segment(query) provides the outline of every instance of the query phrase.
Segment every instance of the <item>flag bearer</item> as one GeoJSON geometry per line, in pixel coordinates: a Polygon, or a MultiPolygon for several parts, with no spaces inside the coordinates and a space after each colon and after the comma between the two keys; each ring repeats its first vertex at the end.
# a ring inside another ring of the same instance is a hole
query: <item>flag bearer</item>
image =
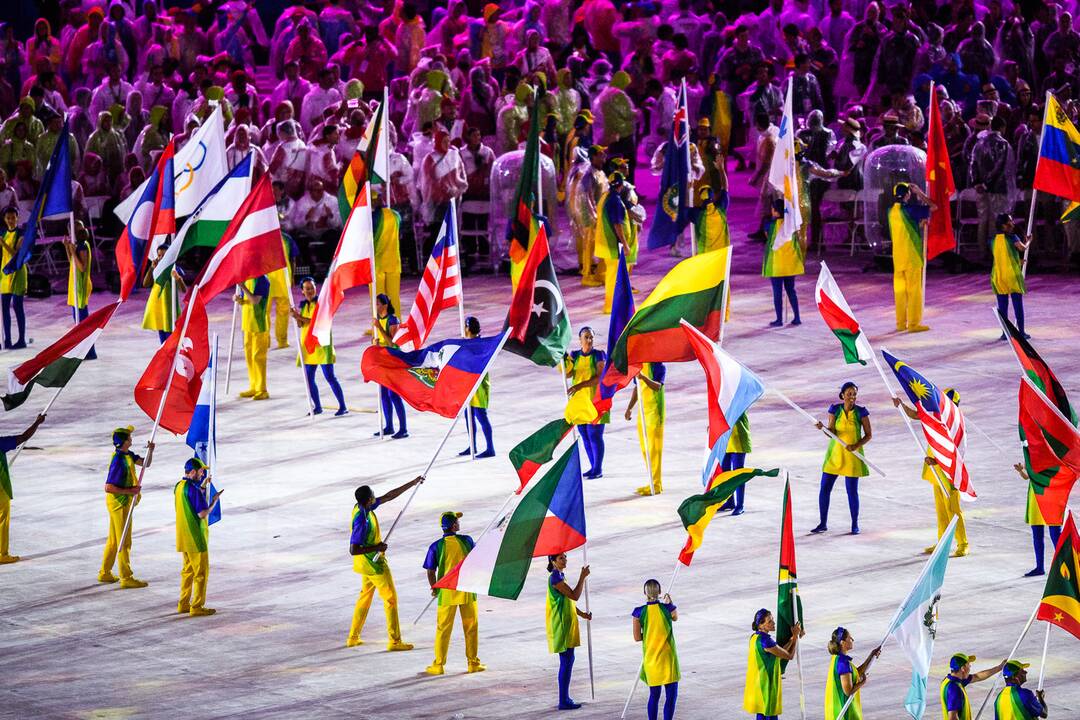
{"type": "Polygon", "coordinates": [[[635,203],[628,200],[625,185],[625,179],[621,172],[612,173],[608,190],[603,193],[597,206],[597,216],[595,229],[594,250],[596,257],[605,261],[605,293],[603,311],[606,315],[611,313],[616,279],[618,272],[620,246],[625,256],[628,274],[632,272],[638,254],[638,230],[639,224],[631,211],[635,203]]]}
{"type": "Polygon", "coordinates": [[[567,583],[564,574],[567,564],[566,553],[548,556],[547,568],[549,573],[546,607],[546,628],[549,652],[559,655],[560,665],[558,676],[559,700],[558,709],[563,710],[577,709],[582,706],[569,697],[569,688],[575,657],[575,649],[580,643],[578,616],[591,621],[592,614],[577,609],[576,602],[583,592],[585,580],[590,573],[589,566],[582,566],[576,585],[572,587],[567,583]]]}
{"type": "MultiPolygon", "coordinates": [[[[388,388],[380,386],[380,397],[384,426],[382,430],[374,433],[375,436],[388,436],[394,439],[400,439],[409,437],[407,427],[404,402],[400,395],[388,388]],[[394,415],[395,411],[398,419],[398,431],[394,431],[394,415]]],[[[395,314],[395,306],[387,294],[379,293],[376,298],[376,316],[373,326],[374,334],[373,341],[374,345],[396,348],[393,338],[400,324],[395,314]]]]}
{"type": "Polygon", "coordinates": [[[880,655],[880,646],[874,649],[861,665],[856,665],[850,654],[854,646],[854,641],[850,632],[842,626],[835,629],[827,646],[828,653],[831,657],[826,681],[825,698],[825,716],[831,720],[862,720],[862,711],[860,691],[867,681],[867,670],[873,659],[880,655]],[[841,718],[840,712],[851,695],[855,695],[841,718]]]}
{"type": "Polygon", "coordinates": [[[993,667],[979,672],[971,672],[970,663],[977,658],[973,655],[967,655],[963,653],[956,653],[950,659],[950,672],[941,683],[941,703],[943,720],[969,720],[972,716],[971,708],[966,688],[969,684],[982,681],[992,677],[1003,670],[1006,664],[1005,660],[993,667]]]}
{"type": "Polygon", "coordinates": [[[24,298],[26,294],[28,273],[25,263],[13,272],[9,273],[3,271],[16,257],[23,241],[23,234],[18,228],[18,210],[12,205],[3,210],[4,227],[0,240],[0,303],[3,313],[3,344],[5,349],[21,349],[26,347],[25,332],[24,298]],[[19,336],[18,341],[13,343],[11,339],[11,314],[14,310],[19,336]]]}
{"type": "MultiPolygon", "coordinates": [[[[459,453],[459,456],[469,456],[476,450],[476,427],[478,423],[484,435],[486,446],[484,451],[476,454],[476,458],[489,458],[494,456],[492,428],[488,415],[491,388],[490,375],[485,374],[476,392],[472,397],[467,410],[469,421],[467,431],[470,437],[471,447],[459,453]]],[[[464,336],[468,339],[479,338],[481,331],[479,320],[474,316],[470,316],[465,319],[464,336]]]]}
{"type": "MultiPolygon", "coordinates": [[[[74,238],[64,237],[64,246],[69,262],[67,304],[71,307],[74,321],[78,323],[89,315],[88,302],[92,289],[91,271],[92,257],[92,247],[87,229],[81,221],[75,221],[74,238]]],[[[92,347],[86,356],[88,360],[96,359],[96,350],[92,347]]]]}
{"type": "MultiPolygon", "coordinates": [[[[730,239],[727,212],[729,205],[729,198],[726,187],[718,191],[718,197],[714,197],[713,188],[706,186],[698,190],[699,204],[692,209],[694,226],[694,239],[696,243],[696,253],[708,252],[721,249],[730,245],[730,239]]],[[[726,186],[726,171],[722,176],[726,186]]]]}
{"type": "Polygon", "coordinates": [[[244,349],[249,378],[249,389],[240,393],[240,398],[250,398],[254,400],[265,400],[270,398],[267,388],[267,354],[269,347],[269,303],[270,283],[266,275],[251,279],[238,286],[238,291],[233,300],[242,306],[242,329],[244,336],[244,349]]]}
{"type": "Polygon", "coordinates": [[[767,229],[762,271],[762,275],[769,278],[772,289],[774,309],[776,318],[768,326],[777,327],[783,326],[783,295],[786,293],[793,315],[790,325],[801,326],[801,321],[795,283],[795,278],[805,273],[804,261],[806,250],[806,240],[804,234],[799,233],[789,238],[781,236],[785,208],[783,199],[772,200],[771,217],[767,229]]]}
{"type": "Polygon", "coordinates": [[[393,307],[400,307],[400,289],[402,266],[401,260],[400,239],[401,216],[398,212],[385,206],[385,200],[379,192],[372,192],[372,217],[373,227],[375,286],[388,296],[393,307]]]}
{"type": "MultiPolygon", "coordinates": [[[[746,455],[750,453],[752,449],[749,418],[747,412],[739,417],[733,427],[722,462],[721,469],[725,472],[744,468],[746,455]]],[[[732,496],[721,506],[720,510],[732,510],[732,516],[737,516],[744,513],[745,490],[746,485],[742,484],[737,488],[732,496]]]]}
{"type": "Polygon", "coordinates": [[[923,271],[925,263],[925,254],[923,244],[923,227],[936,206],[919,187],[905,183],[896,183],[893,192],[894,201],[888,211],[888,224],[892,245],[892,256],[894,268],[894,285],[896,324],[897,331],[920,332],[929,330],[928,326],[922,324],[923,302],[923,271]]]}
{"type": "Polygon", "coordinates": [[[375,511],[380,506],[395,499],[409,489],[423,482],[425,478],[420,476],[376,498],[370,486],[364,485],[355,490],[356,504],[353,509],[349,551],[353,558],[353,570],[362,575],[362,587],[356,603],[346,645],[351,647],[363,644],[360,637],[373,596],[377,590],[383,602],[389,640],[388,651],[407,651],[413,649],[413,645],[402,641],[398,611],[398,599],[392,576],[385,555],[387,545],[382,540],[379,523],[375,511]]]}
{"type": "Polygon", "coordinates": [[[784,646],[778,645],[770,634],[776,627],[772,613],[763,607],[756,612],[752,624],[753,632],[749,639],[748,660],[743,702],[745,712],[755,715],[756,720],[776,720],[782,714],[782,695],[781,660],[794,660],[797,643],[803,632],[800,622],[792,624],[792,636],[784,646]]]}
{"type": "MultiPolygon", "coordinates": [[[[588,406],[594,408],[591,399],[600,380],[600,376],[606,360],[606,355],[602,350],[595,348],[593,330],[586,325],[579,332],[580,349],[569,354],[564,361],[564,371],[572,382],[568,390],[569,397],[568,407],[588,406]]],[[[597,421],[577,426],[590,463],[590,469],[582,475],[588,479],[602,478],[602,469],[605,452],[604,427],[610,420],[610,412],[605,412],[597,421]]]]}
{"type": "MultiPolygon", "coordinates": [[[[844,476],[851,519],[851,534],[856,535],[860,533],[858,522],[859,509],[858,478],[867,476],[869,472],[865,462],[852,453],[860,451],[873,438],[868,409],[856,404],[858,389],[857,385],[851,381],[843,383],[838,397],[843,401],[829,407],[829,430],[838,437],[840,441],[830,438],[822,473],[819,495],[820,522],[811,532],[816,534],[826,532],[831,493],[837,477],[844,476]]],[[[820,431],[824,426],[819,421],[816,426],[820,431]]]]}
{"type": "Polygon", "coordinates": [[[1005,664],[1002,673],[1006,686],[999,694],[995,704],[995,720],[1032,720],[1048,717],[1047,708],[1042,690],[1031,691],[1021,686],[1027,681],[1027,669],[1031,665],[1015,660],[1011,660],[1005,664]]]}
{"type": "MultiPolygon", "coordinates": [[[[1018,463],[1014,465],[1014,469],[1024,480],[1028,481],[1028,486],[1025,519],[1031,529],[1033,546],[1036,563],[1034,568],[1026,573],[1024,577],[1033,577],[1045,575],[1044,562],[1045,542],[1044,527],[1048,528],[1051,542],[1055,549],[1062,530],[1060,521],[1056,524],[1051,524],[1044,516],[1040,507],[1037,502],[1030,480],[1029,472],[1034,472],[1027,455],[1027,449],[1025,446],[1025,459],[1029,465],[1018,463]]],[[[1059,473],[1066,470],[1059,468],[1059,473]]]]}
{"type": "Polygon", "coordinates": [[[274,331],[277,349],[284,349],[289,347],[288,334],[288,321],[292,310],[289,295],[291,291],[289,284],[292,274],[292,260],[297,253],[295,243],[283,232],[282,237],[284,255],[287,262],[286,266],[273,271],[266,276],[270,284],[268,299],[268,313],[271,304],[274,308],[274,331]]]}
{"type": "MultiPolygon", "coordinates": [[[[997,308],[1002,317],[1008,317],[1008,308],[1011,299],[1016,326],[1023,337],[1028,338],[1024,328],[1025,321],[1023,297],[1026,292],[1026,286],[1023,270],[1023,254],[1031,242],[1031,235],[1024,241],[1015,233],[1015,225],[1012,217],[1007,212],[997,215],[996,222],[997,232],[991,240],[992,267],[991,272],[991,285],[997,300],[997,308]]],[[[1007,339],[1003,332],[1001,339],[1007,339]]]]}
{"type": "Polygon", "coordinates": [[[105,485],[106,503],[109,519],[109,531],[98,581],[102,583],[115,583],[118,579],[111,574],[114,563],[119,562],[120,588],[145,588],[148,583],[133,577],[130,565],[130,551],[133,532],[133,523],[129,524],[127,535],[122,546],[119,545],[128,514],[139,501],[141,489],[135,469],[136,466],[150,467],[155,444],[149,443],[145,459],[131,451],[133,426],[115,429],[112,436],[114,450],[105,485]]]}
{"type": "Polygon", "coordinates": [[[29,440],[44,421],[46,415],[39,415],[33,423],[20,435],[0,437],[0,564],[8,564],[17,562],[20,557],[9,554],[10,505],[13,497],[10,475],[6,453],[16,448],[29,440]]]}
{"type": "Polygon", "coordinates": [[[636,494],[647,496],[662,493],[662,461],[665,408],[664,383],[666,378],[666,369],[663,363],[645,363],[639,374],[624,415],[627,421],[631,421],[633,408],[640,398],[643,418],[637,425],[639,440],[643,454],[649,466],[648,471],[651,475],[652,482],[636,489],[636,494]]]}
{"type": "Polygon", "coordinates": [[[478,620],[476,594],[459,591],[433,588],[436,582],[465,558],[475,545],[472,538],[466,535],[458,535],[460,528],[458,519],[463,515],[459,512],[444,512],[440,518],[440,525],[444,536],[430,545],[423,564],[433,595],[438,598],[438,610],[434,661],[425,671],[432,675],[443,675],[456,612],[460,613],[462,629],[465,637],[465,651],[469,673],[482,672],[487,668],[478,661],[478,620]]]}
{"type": "Polygon", "coordinates": [[[317,347],[314,352],[309,352],[306,345],[317,302],[317,289],[313,279],[306,276],[301,282],[301,288],[304,299],[300,303],[298,310],[291,310],[301,333],[300,354],[297,362],[303,366],[309,392],[314,406],[312,412],[316,415],[323,413],[319,393],[315,381],[315,369],[321,366],[322,374],[330,387],[339,406],[335,416],[341,416],[348,413],[341,386],[336,377],[334,368],[336,359],[331,335],[326,345],[317,347]]]}
{"type": "Polygon", "coordinates": [[[678,683],[681,676],[672,627],[672,623],[678,620],[678,612],[669,595],[665,594],[660,602],[661,585],[656,579],[650,579],[643,585],[647,602],[633,611],[633,637],[636,642],[641,642],[643,654],[641,677],[649,688],[649,698],[647,708],[649,720],[657,720],[660,694],[663,688],[665,698],[663,720],[673,720],[678,693],[678,683]]]}
{"type": "Polygon", "coordinates": [[[145,308],[142,325],[143,329],[158,331],[159,342],[163,344],[173,331],[179,312],[179,299],[186,291],[182,276],[175,267],[170,270],[170,275],[165,278],[163,282],[155,282],[155,272],[169,246],[166,242],[157,248],[157,256],[149,265],[143,279],[143,287],[151,289],[145,308]],[[171,283],[176,283],[176,291],[174,295],[171,283]]]}
{"type": "Polygon", "coordinates": [[[174,487],[174,503],[176,515],[176,550],[182,554],[180,597],[177,608],[178,613],[194,616],[206,616],[216,614],[214,609],[205,607],[205,602],[209,568],[208,547],[208,516],[218,502],[221,490],[207,500],[208,479],[206,472],[206,466],[200,459],[193,457],[185,463],[185,475],[174,487]]]}

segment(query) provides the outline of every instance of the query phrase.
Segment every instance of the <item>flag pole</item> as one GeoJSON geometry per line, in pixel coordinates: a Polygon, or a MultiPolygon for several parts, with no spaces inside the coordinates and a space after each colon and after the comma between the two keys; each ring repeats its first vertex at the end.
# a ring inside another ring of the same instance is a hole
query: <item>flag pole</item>
{"type": "MultiPolygon", "coordinates": [[[[1006,659],[1006,663],[1013,658],[1036,618],[1041,603],[1036,605],[1029,618],[1023,630],[1006,659]]],[[[985,697],[977,713],[974,717],[974,720],[978,720],[985,709],[988,702],[997,689],[1000,672],[995,677],[990,690],[985,697]]]]}
{"type": "MultiPolygon", "coordinates": [[[[685,137],[686,141],[687,185],[688,206],[691,210],[691,217],[695,202],[693,180],[692,156],[691,151],[689,105],[685,77],[681,82],[681,97],[680,102],[686,108],[685,119],[686,133],[685,137]]],[[[691,220],[689,224],[690,228],[691,243],[690,256],[696,255],[697,245],[696,223],[691,220]]]]}
{"type": "Polygon", "coordinates": [[[1041,692],[1043,688],[1046,658],[1047,657],[1050,632],[1052,625],[1051,623],[1047,622],[1042,656],[1040,664],[1039,676],[1037,686],[1037,690],[1041,692]]]}
{"type": "MultiPolygon", "coordinates": [[[[796,657],[795,657],[799,683],[799,700],[801,720],[806,720],[806,706],[804,686],[804,678],[803,669],[801,663],[801,637],[800,642],[796,642],[796,657]]],[[[791,584],[790,591],[793,611],[797,614],[797,621],[801,624],[803,620],[797,590],[797,582],[791,584]]],[[[785,467],[784,469],[786,486],[790,492],[790,471],[785,467]]],[[[793,517],[790,518],[793,528],[793,517]]],[[[785,511],[782,507],[782,516],[785,511]]],[[[783,516],[780,521],[783,523],[783,516]]]]}
{"type": "MultiPolygon", "coordinates": [[[[372,278],[369,288],[372,315],[374,324],[378,324],[377,299],[377,277],[376,262],[377,254],[373,252],[372,257],[372,278]]],[[[378,435],[380,440],[385,440],[384,428],[386,421],[383,414],[382,393],[385,389],[380,385],[379,396],[376,403],[378,415],[379,427],[378,435]]],[[[373,344],[379,345],[380,341],[378,330],[373,330],[373,344]]],[[[390,412],[392,417],[393,410],[391,408],[390,412]]]]}
{"type": "Polygon", "coordinates": [[[720,319],[720,325],[719,336],[717,345],[722,346],[726,324],[726,317],[729,311],[730,293],[731,249],[729,244],[728,251],[727,260],[725,268],[725,276],[720,319]]]}
{"type": "Polygon", "coordinates": [[[646,469],[649,480],[650,491],[653,495],[657,494],[651,463],[651,454],[649,449],[648,426],[645,417],[645,407],[643,390],[648,388],[642,384],[638,383],[636,376],[634,381],[638,399],[638,416],[640,423],[642,446],[645,455],[646,469]]]}
{"type": "Polygon", "coordinates": [[[228,353],[226,373],[225,388],[226,395],[228,395],[231,381],[231,373],[235,344],[236,329],[237,323],[238,305],[233,303],[232,315],[228,348],[228,353]]]}
{"type": "MultiPolygon", "coordinates": [[[[391,150],[389,143],[389,133],[385,132],[385,139],[387,147],[384,148],[387,154],[387,173],[388,177],[385,180],[384,188],[386,196],[386,207],[392,209],[391,182],[389,165],[391,150]]],[[[383,87],[383,99],[381,108],[383,113],[383,118],[379,129],[380,135],[384,134],[384,129],[389,121],[388,82],[383,87]]]]}
{"type": "MultiPolygon", "coordinates": [[[[640,682],[640,678],[644,663],[643,659],[639,663],[638,671],[635,675],[635,679],[630,692],[624,704],[624,707],[620,716],[620,720],[625,720],[626,715],[633,697],[640,682]]],[[[677,559],[667,590],[667,594],[670,594],[675,584],[680,567],[683,564],[677,559]]]]}
{"type": "MultiPolygon", "coordinates": [[[[193,287],[185,310],[183,323],[166,384],[159,403],[150,437],[147,443],[148,455],[152,458],[152,451],[151,447],[156,437],[169,393],[176,373],[176,363],[186,335],[192,312],[192,307],[199,290],[199,285],[197,284],[193,287]]],[[[131,525],[131,520],[139,496],[135,495],[131,502],[117,547],[122,549],[128,537],[131,525]]],[[[140,467],[136,486],[141,488],[147,465],[145,461],[140,467]]]]}
{"type": "MultiPolygon", "coordinates": [[[[816,425],[821,422],[817,418],[807,412],[783,393],[774,387],[769,387],[768,389],[792,408],[816,425]]],[[[867,464],[869,468],[873,470],[882,477],[886,477],[886,474],[877,466],[866,458],[862,452],[847,450],[852,454],[860,459],[867,464]]],[[[822,431],[829,437],[839,443],[843,444],[845,443],[822,422],[822,431]]]]}
{"type": "MultiPolygon", "coordinates": [[[[210,399],[210,411],[208,421],[207,455],[208,475],[212,480],[216,466],[216,411],[218,367],[218,348],[219,338],[218,334],[214,333],[211,365],[212,369],[210,399]]],[[[211,501],[210,483],[207,483],[204,491],[207,504],[211,501]]]]}
{"type": "MultiPolygon", "coordinates": [[[[73,256],[69,258],[69,263],[74,262],[77,256],[77,247],[75,247],[75,221],[73,211],[68,212],[68,220],[69,232],[71,239],[73,250],[73,256]]],[[[77,302],[81,294],[81,273],[75,272],[76,294],[77,302]]],[[[80,321],[78,317],[78,309],[75,308],[73,314],[73,325],[77,325],[80,321]]],[[[88,254],[88,264],[90,259],[88,254]]]]}
{"type": "MultiPolygon", "coordinates": [[[[59,396],[64,386],[62,386],[56,389],[56,390],[39,415],[46,416],[53,404],[59,396]]],[[[25,442],[16,449],[7,463],[9,467],[13,464],[25,446],[25,442]]]]}
{"type": "MultiPolygon", "coordinates": [[[[448,222],[453,224],[449,226],[449,235],[454,238],[455,253],[458,257],[458,276],[459,298],[457,303],[461,336],[465,338],[465,322],[463,284],[463,276],[461,271],[459,235],[457,224],[457,212],[456,201],[451,197],[449,212],[450,218],[448,222]]],[[[476,460],[475,426],[476,422],[469,404],[462,408],[465,416],[467,433],[469,441],[470,460],[476,460]]]]}
{"type": "MultiPolygon", "coordinates": [[[[925,303],[927,283],[928,245],[928,231],[929,223],[928,221],[922,225],[922,261],[921,276],[920,311],[920,319],[924,315],[926,303],[925,303]]],[[[932,127],[930,119],[934,110],[935,101],[934,90],[934,82],[931,80],[928,110],[928,115],[926,123],[927,128],[932,127]]],[[[926,177],[925,182],[926,189],[929,190],[930,179],[926,177]]],[[[943,210],[949,212],[948,207],[943,210]]]]}
{"type": "MultiPolygon", "coordinates": [[[[1037,203],[1038,189],[1033,187],[1030,205],[1027,225],[1024,233],[1034,239],[1034,226],[1037,203]]],[[[1045,94],[1043,122],[1040,131],[1039,151],[1036,157],[1041,157],[1048,109],[1051,93],[1048,89],[1045,94]]],[[[1030,242],[1025,248],[1022,263],[1022,276],[1026,278],[1026,272],[1028,264],[1030,246],[1030,242]]]]}
{"type": "MultiPolygon", "coordinates": [[[[309,417],[313,418],[315,406],[314,398],[312,394],[312,388],[308,385],[306,372],[303,361],[302,333],[299,328],[296,334],[296,343],[298,355],[298,359],[305,391],[309,405],[309,417]]],[[[289,302],[290,312],[296,312],[295,303],[293,295],[293,279],[287,251],[285,254],[285,270],[286,290],[289,302]]],[[[269,326],[269,317],[267,321],[269,326]]]]}

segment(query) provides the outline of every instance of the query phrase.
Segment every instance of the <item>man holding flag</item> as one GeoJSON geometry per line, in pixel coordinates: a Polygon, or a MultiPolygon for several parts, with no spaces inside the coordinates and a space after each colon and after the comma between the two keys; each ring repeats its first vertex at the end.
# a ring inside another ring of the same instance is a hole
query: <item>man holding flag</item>
{"type": "Polygon", "coordinates": [[[968,685],[988,679],[998,674],[1008,664],[1006,659],[994,667],[972,673],[970,664],[976,660],[976,656],[963,653],[957,653],[951,656],[949,663],[950,672],[941,683],[941,700],[943,720],[967,720],[972,717],[967,691],[968,685]]]}
{"type": "Polygon", "coordinates": [[[20,558],[9,553],[10,506],[13,495],[7,453],[19,447],[29,440],[44,421],[46,416],[42,413],[35,420],[24,432],[16,436],[6,436],[0,437],[0,565],[16,563],[20,558]]]}
{"type": "Polygon", "coordinates": [[[218,503],[221,491],[216,492],[209,499],[206,491],[209,481],[206,464],[197,457],[191,457],[185,464],[185,475],[174,487],[174,501],[176,516],[176,549],[183,555],[180,594],[177,610],[179,614],[189,614],[193,617],[214,615],[216,610],[204,607],[209,569],[208,548],[208,517],[218,503]]]}
{"type": "Polygon", "coordinates": [[[892,246],[896,323],[896,331],[901,332],[925,332],[930,328],[922,323],[925,256],[923,240],[923,229],[928,219],[937,209],[937,205],[919,187],[905,183],[897,183],[893,189],[893,202],[889,208],[887,217],[892,246]]]}

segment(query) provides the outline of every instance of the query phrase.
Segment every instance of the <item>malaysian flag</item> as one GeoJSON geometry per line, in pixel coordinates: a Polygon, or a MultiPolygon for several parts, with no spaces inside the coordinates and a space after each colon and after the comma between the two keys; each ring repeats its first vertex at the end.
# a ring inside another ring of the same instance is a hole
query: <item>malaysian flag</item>
{"type": "Polygon", "coordinates": [[[441,310],[462,304],[462,292],[458,254],[458,235],[455,203],[451,202],[448,206],[438,237],[424,271],[409,316],[400,326],[393,340],[403,351],[411,351],[421,347],[425,344],[441,310]]]}
{"type": "Polygon", "coordinates": [[[964,459],[966,444],[964,418],[958,406],[958,395],[954,392],[947,394],[908,365],[883,350],[883,355],[916,409],[924,435],[942,473],[959,492],[972,499],[976,497],[964,459]]]}

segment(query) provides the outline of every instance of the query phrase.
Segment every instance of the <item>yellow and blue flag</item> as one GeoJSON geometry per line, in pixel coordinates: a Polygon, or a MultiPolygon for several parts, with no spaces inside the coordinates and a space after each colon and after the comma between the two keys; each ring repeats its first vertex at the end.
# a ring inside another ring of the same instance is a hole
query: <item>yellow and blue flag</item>
{"type": "Polygon", "coordinates": [[[1048,93],[1039,154],[1033,185],[1034,189],[1074,201],[1080,201],[1080,133],[1052,94],[1048,93]]]}
{"type": "Polygon", "coordinates": [[[661,175],[658,207],[647,241],[647,247],[651,249],[673,245],[691,221],[689,179],[689,124],[685,81],[682,83],[672,125],[672,134],[665,147],[664,163],[661,175]]]}
{"type": "Polygon", "coordinates": [[[11,274],[21,268],[29,261],[39,233],[39,225],[42,220],[48,220],[68,216],[72,211],[71,189],[72,181],[71,153],[69,148],[70,138],[68,122],[66,120],[57,140],[46,168],[41,186],[26,225],[22,243],[14,258],[3,269],[4,273],[11,274]]]}

